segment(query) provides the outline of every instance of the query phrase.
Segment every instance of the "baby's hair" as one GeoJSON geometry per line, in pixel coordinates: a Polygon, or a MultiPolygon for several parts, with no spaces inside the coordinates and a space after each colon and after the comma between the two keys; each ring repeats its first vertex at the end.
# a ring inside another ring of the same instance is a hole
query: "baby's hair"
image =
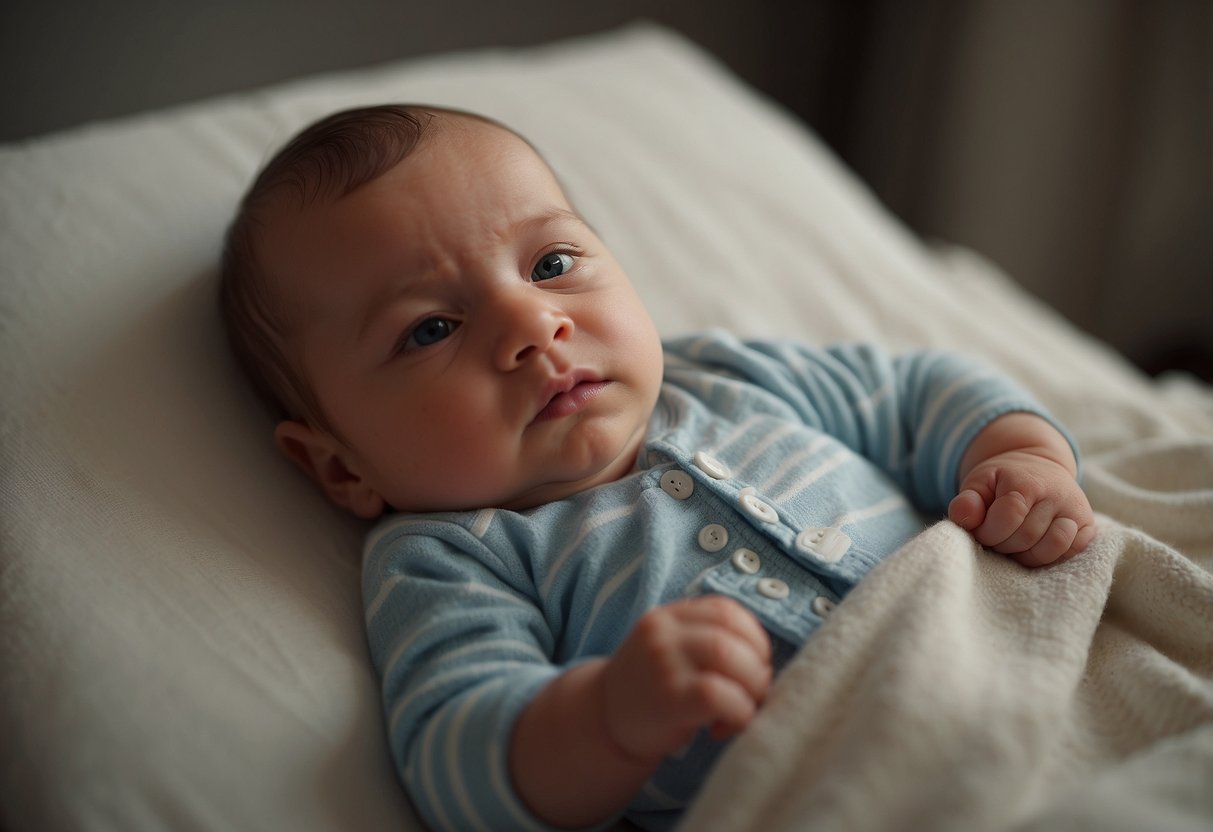
{"type": "Polygon", "coordinates": [[[320,200],[336,200],[387,172],[414,151],[436,115],[446,114],[500,125],[481,116],[457,110],[419,105],[388,104],[340,111],[309,125],[283,146],[262,169],[243,198],[227,233],[220,270],[220,305],[227,336],[236,359],[256,391],[278,419],[298,419],[330,432],[334,432],[302,371],[283,348],[288,322],[284,319],[258,255],[257,238],[270,213],[281,208],[284,200],[300,209],[320,200]]]}

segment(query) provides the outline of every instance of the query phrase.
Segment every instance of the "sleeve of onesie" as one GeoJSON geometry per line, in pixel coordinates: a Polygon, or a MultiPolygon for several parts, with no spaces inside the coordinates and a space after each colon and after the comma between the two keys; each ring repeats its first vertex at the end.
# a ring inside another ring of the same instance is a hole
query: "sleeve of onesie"
{"type": "Polygon", "coordinates": [[[509,734],[516,718],[541,687],[560,672],[551,661],[553,638],[530,592],[528,580],[505,561],[475,548],[483,545],[472,533],[455,523],[402,517],[384,522],[366,542],[363,564],[363,591],[369,647],[380,679],[389,742],[397,771],[414,805],[429,828],[440,830],[547,830],[515,794],[507,764],[509,734]]]}
{"type": "Polygon", "coordinates": [[[724,334],[683,344],[680,349],[719,369],[765,388],[791,407],[804,423],[835,437],[888,472],[922,510],[940,514],[957,491],[960,461],[971,440],[991,421],[1009,412],[1029,412],[1045,418],[1066,437],[1078,458],[1077,446],[1066,431],[1031,395],[1005,375],[960,354],[941,350],[917,351],[894,356],[870,344],[851,344],[820,348],[794,342],[768,341],[740,342],[724,334]]]}

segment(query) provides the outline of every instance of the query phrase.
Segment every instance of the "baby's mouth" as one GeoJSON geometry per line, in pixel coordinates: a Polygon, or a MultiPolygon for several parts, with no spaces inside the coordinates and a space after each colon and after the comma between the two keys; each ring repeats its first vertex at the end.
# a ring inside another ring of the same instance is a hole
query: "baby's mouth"
{"type": "Polygon", "coordinates": [[[611,382],[587,376],[576,375],[571,377],[555,381],[545,389],[546,402],[532,420],[532,424],[562,418],[579,412],[611,382]]]}

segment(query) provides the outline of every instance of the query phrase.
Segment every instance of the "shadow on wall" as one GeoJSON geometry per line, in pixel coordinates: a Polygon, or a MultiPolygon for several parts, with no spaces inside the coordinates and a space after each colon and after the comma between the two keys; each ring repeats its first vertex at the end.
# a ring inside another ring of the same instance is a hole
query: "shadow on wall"
{"type": "Polygon", "coordinates": [[[908,4],[879,0],[863,4],[848,40],[860,47],[856,74],[835,80],[848,91],[845,106],[807,105],[835,118],[822,132],[895,212],[923,235],[963,243],[990,257],[1030,290],[1150,372],[1184,368],[1213,382],[1213,107],[1213,3],[1206,0],[1072,0],[1062,3],[979,0],[908,4]]]}

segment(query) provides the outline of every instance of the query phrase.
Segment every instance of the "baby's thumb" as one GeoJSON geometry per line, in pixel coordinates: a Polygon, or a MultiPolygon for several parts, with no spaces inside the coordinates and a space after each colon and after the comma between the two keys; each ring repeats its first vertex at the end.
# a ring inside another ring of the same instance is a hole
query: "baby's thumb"
{"type": "Polygon", "coordinates": [[[962,491],[952,499],[948,507],[948,519],[960,526],[967,531],[971,531],[981,525],[984,520],[986,509],[985,503],[978,492],[972,489],[967,489],[962,491]]]}

